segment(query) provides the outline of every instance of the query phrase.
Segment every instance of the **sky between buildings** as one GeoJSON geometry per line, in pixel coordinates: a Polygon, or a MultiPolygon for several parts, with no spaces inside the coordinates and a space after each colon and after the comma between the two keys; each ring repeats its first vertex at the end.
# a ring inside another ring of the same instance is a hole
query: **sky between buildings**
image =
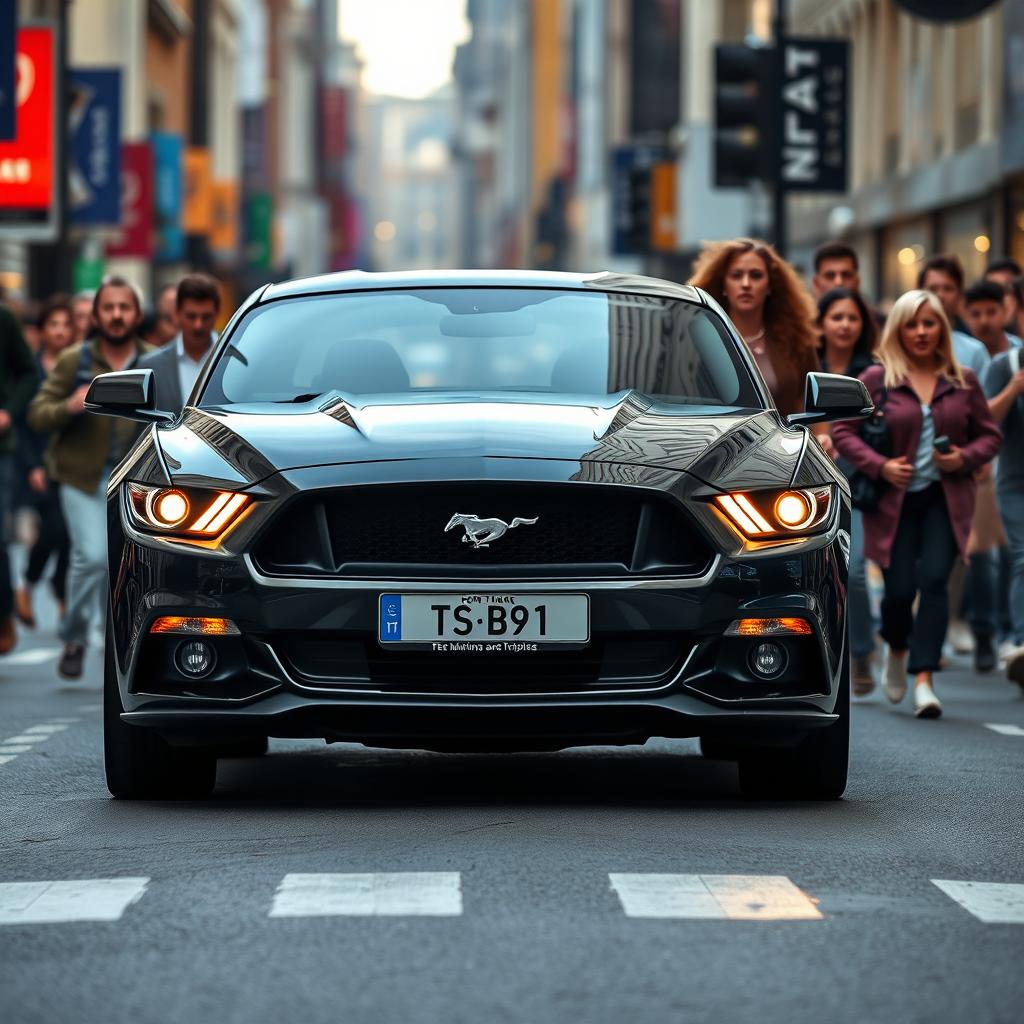
{"type": "Polygon", "coordinates": [[[365,62],[363,84],[368,91],[379,94],[419,98],[429,94],[450,80],[455,47],[468,38],[469,27],[465,17],[465,0],[341,0],[339,31],[342,38],[356,43],[365,62]]]}

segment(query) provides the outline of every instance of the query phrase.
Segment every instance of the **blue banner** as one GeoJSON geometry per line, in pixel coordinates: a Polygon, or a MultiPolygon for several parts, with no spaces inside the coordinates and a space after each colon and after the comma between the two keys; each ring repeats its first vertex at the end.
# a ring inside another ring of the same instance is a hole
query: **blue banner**
{"type": "Polygon", "coordinates": [[[154,165],[154,212],[156,232],[158,237],[155,257],[158,261],[175,262],[184,259],[184,234],[181,222],[183,195],[183,143],[180,135],[158,132],[151,135],[154,165]]]}
{"type": "Polygon", "coordinates": [[[70,69],[69,133],[70,137],[69,185],[69,209],[71,222],[76,225],[118,225],[120,218],[121,188],[121,148],[120,141],[121,73],[120,69],[70,69]]]}
{"type": "Polygon", "coordinates": [[[17,0],[0,0],[0,140],[11,141],[16,137],[16,122],[15,99],[16,93],[16,58],[15,54],[16,38],[16,18],[17,0]]]}

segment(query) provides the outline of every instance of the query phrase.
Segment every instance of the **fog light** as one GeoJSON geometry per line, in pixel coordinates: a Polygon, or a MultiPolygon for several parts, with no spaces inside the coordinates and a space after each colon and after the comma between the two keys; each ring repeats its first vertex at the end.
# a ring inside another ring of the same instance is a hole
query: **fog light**
{"type": "Polygon", "coordinates": [[[196,679],[204,677],[210,674],[215,666],[216,658],[213,646],[201,641],[187,641],[178,646],[175,657],[176,664],[179,670],[183,675],[196,679]]]}
{"type": "Polygon", "coordinates": [[[785,650],[779,645],[772,643],[761,643],[754,649],[749,659],[750,666],[754,673],[764,678],[772,678],[779,675],[785,670],[788,660],[785,650]]]}

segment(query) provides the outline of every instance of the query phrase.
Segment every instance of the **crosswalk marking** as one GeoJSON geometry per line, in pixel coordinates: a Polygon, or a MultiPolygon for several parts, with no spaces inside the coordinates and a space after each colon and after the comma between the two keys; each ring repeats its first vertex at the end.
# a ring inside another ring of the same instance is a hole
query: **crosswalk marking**
{"type": "Polygon", "coordinates": [[[932,883],[983,923],[1011,923],[1024,924],[1024,884],[1010,883],[992,883],[965,881],[932,879],[932,883]]]}
{"type": "Polygon", "coordinates": [[[0,665],[35,665],[42,664],[55,659],[60,653],[61,649],[57,647],[39,648],[21,651],[5,656],[0,665]]]}
{"type": "Polygon", "coordinates": [[[987,728],[999,734],[1007,736],[1024,736],[1024,729],[1019,726],[1011,724],[985,723],[987,728]]]}
{"type": "Polygon", "coordinates": [[[287,874],[278,887],[269,916],[274,917],[347,916],[458,916],[463,913],[460,872],[405,872],[401,873],[359,873],[287,874]]]}
{"type": "Polygon", "coordinates": [[[13,744],[17,745],[38,743],[48,738],[48,735],[38,734],[23,734],[11,737],[1,741],[4,745],[13,744]]]}
{"type": "Polygon", "coordinates": [[[614,873],[609,875],[611,886],[616,893],[627,916],[642,918],[710,918],[744,920],[804,920],[819,919],[823,916],[809,897],[785,876],[751,875],[638,874],[630,873],[614,873]]]}
{"type": "Polygon", "coordinates": [[[0,766],[9,762],[15,760],[16,755],[2,755],[0,758],[0,766]]]}
{"type": "Polygon", "coordinates": [[[26,735],[41,735],[45,737],[59,732],[64,731],[68,728],[68,724],[40,724],[28,728],[24,730],[26,735]]]}
{"type": "Polygon", "coordinates": [[[0,755],[17,754],[23,753],[33,749],[31,745],[26,744],[22,745],[0,744],[0,755]]]}
{"type": "Polygon", "coordinates": [[[122,878],[0,883],[0,925],[55,923],[82,921],[117,921],[128,906],[140,899],[145,891],[150,878],[136,877],[122,878]]]}

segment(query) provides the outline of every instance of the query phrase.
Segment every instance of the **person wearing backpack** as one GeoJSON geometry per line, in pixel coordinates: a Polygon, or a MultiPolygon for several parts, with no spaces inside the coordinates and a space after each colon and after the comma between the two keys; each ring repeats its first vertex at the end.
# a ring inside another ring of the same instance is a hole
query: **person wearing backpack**
{"type": "Polygon", "coordinates": [[[1010,587],[1009,602],[1012,631],[1011,639],[1012,648],[1006,652],[1006,677],[1024,688],[1024,402],[1019,401],[1024,393],[1024,375],[1020,348],[1011,347],[995,356],[985,376],[984,385],[993,419],[1001,426],[1005,441],[996,472],[996,492],[999,509],[1007,539],[1010,564],[1010,587]]]}
{"type": "Polygon", "coordinates": [[[57,673],[68,679],[80,678],[94,609],[99,605],[106,576],[106,487],[109,474],[135,442],[139,428],[134,422],[87,413],[84,404],[90,382],[100,373],[131,368],[148,348],[137,335],[137,328],[142,316],[141,298],[135,287],[122,277],[112,276],[104,280],[93,299],[94,335],[88,340],[64,350],[28,408],[28,425],[34,430],[53,434],[44,460],[51,479],[60,485],[60,499],[72,546],[65,615],[60,630],[64,647],[57,673]]]}

